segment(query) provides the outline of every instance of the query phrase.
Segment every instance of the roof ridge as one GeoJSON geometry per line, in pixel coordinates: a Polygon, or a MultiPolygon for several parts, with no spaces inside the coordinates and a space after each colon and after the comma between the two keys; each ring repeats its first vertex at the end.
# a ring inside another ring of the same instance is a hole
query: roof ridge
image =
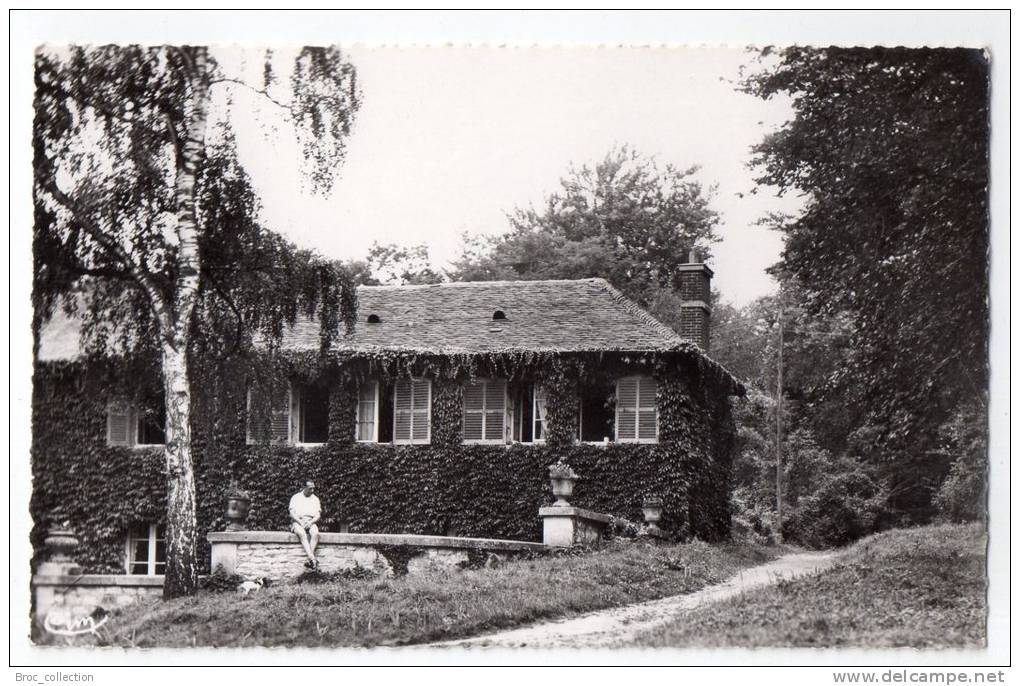
{"type": "Polygon", "coordinates": [[[588,277],[579,279],[543,279],[458,281],[444,282],[433,284],[414,284],[398,285],[392,284],[370,285],[359,285],[357,289],[388,290],[402,290],[435,288],[491,286],[498,286],[532,284],[590,283],[609,283],[602,277],[588,277]]]}

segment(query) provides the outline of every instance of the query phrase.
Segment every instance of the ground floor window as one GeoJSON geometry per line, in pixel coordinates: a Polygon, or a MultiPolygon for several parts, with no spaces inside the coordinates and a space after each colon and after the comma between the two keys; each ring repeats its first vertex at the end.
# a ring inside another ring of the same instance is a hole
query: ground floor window
{"type": "Polygon", "coordinates": [[[107,406],[107,443],[112,446],[163,446],[165,441],[166,409],[162,397],[148,401],[137,401],[115,400],[107,406]]]}
{"type": "Polygon", "coordinates": [[[292,407],[296,415],[293,421],[295,425],[298,443],[307,444],[318,444],[325,443],[328,439],[329,395],[329,388],[308,384],[296,386],[293,390],[292,407]]]}
{"type": "Polygon", "coordinates": [[[166,547],[164,527],[153,524],[141,524],[131,529],[128,534],[127,543],[126,568],[128,574],[137,575],[161,575],[165,573],[166,559],[166,547]]]}
{"type": "Polygon", "coordinates": [[[407,443],[426,444],[430,443],[431,385],[429,379],[403,379],[395,382],[393,393],[394,400],[393,442],[399,444],[407,443]]]}
{"type": "Polygon", "coordinates": [[[606,383],[585,385],[580,389],[579,410],[579,439],[583,442],[602,442],[615,440],[615,420],[614,411],[615,401],[612,384],[606,383]]]}
{"type": "Polygon", "coordinates": [[[379,382],[368,382],[360,385],[358,403],[356,411],[356,426],[355,437],[358,442],[378,442],[379,412],[379,382]]]}
{"type": "Polygon", "coordinates": [[[463,390],[463,438],[465,442],[476,443],[504,443],[506,439],[506,410],[507,404],[506,381],[501,379],[480,379],[465,386],[463,390]]]}
{"type": "Polygon", "coordinates": [[[513,431],[513,441],[528,443],[545,441],[546,436],[546,402],[544,390],[537,383],[520,389],[514,396],[513,431]]]}
{"type": "Polygon", "coordinates": [[[657,387],[656,380],[648,375],[620,378],[617,384],[616,403],[616,430],[617,440],[623,442],[656,442],[658,433],[657,401],[656,403],[657,387]]]}

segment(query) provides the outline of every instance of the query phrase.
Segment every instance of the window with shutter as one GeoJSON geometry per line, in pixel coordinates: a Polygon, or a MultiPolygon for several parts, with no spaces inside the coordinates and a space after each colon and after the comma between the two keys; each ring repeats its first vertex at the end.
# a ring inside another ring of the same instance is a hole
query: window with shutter
{"type": "Polygon", "coordinates": [[[394,443],[415,443],[428,444],[430,439],[431,385],[428,379],[397,380],[394,387],[394,443]]]}
{"type": "Polygon", "coordinates": [[[656,400],[657,384],[655,379],[646,376],[619,378],[617,386],[616,430],[617,442],[657,442],[657,409],[656,400]]]}
{"type": "Polygon", "coordinates": [[[132,430],[133,426],[133,413],[130,404],[123,402],[115,402],[107,406],[107,427],[108,431],[107,440],[109,446],[131,446],[133,442],[132,430]]]}
{"type": "Polygon", "coordinates": [[[265,436],[267,431],[271,443],[291,443],[291,389],[289,388],[273,399],[268,420],[268,427],[262,420],[254,421],[256,414],[251,407],[256,398],[252,389],[248,389],[247,402],[248,414],[246,432],[246,440],[248,444],[256,444],[260,438],[265,436]]]}
{"type": "Polygon", "coordinates": [[[507,405],[506,394],[506,381],[498,378],[493,380],[479,380],[464,387],[464,441],[478,443],[504,443],[506,439],[505,433],[507,405]]]}
{"type": "Polygon", "coordinates": [[[289,387],[287,392],[274,399],[273,407],[271,411],[270,422],[270,440],[274,443],[291,443],[291,418],[292,396],[291,390],[289,387]]]}
{"type": "Polygon", "coordinates": [[[377,425],[378,427],[379,387],[378,382],[369,382],[361,385],[359,389],[359,395],[356,416],[356,441],[361,442],[376,442],[378,438],[377,425]]]}
{"type": "Polygon", "coordinates": [[[658,423],[656,398],[657,392],[657,383],[655,379],[650,377],[640,377],[638,387],[638,425],[637,440],[644,442],[655,442],[657,438],[658,423]]]}

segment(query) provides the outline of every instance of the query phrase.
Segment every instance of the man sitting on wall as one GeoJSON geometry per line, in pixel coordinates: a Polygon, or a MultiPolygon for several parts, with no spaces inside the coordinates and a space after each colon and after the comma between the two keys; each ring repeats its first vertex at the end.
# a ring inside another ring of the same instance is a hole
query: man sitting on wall
{"type": "Polygon", "coordinates": [[[303,489],[292,496],[289,506],[289,511],[292,522],[292,531],[296,533],[308,558],[305,566],[310,569],[315,569],[319,566],[315,554],[319,534],[317,523],[321,516],[321,505],[318,497],[314,495],[315,485],[313,481],[307,480],[303,489]]]}

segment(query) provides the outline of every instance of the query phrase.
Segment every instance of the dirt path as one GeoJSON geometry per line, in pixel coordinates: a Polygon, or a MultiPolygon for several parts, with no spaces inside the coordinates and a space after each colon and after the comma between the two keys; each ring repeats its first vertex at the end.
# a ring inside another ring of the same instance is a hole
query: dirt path
{"type": "Polygon", "coordinates": [[[619,644],[697,607],[737,595],[749,590],[774,583],[780,579],[818,572],[830,566],[833,561],[833,553],[804,553],[787,555],[771,562],[744,570],[725,582],[705,588],[697,592],[611,609],[592,612],[577,617],[546,622],[502,632],[471,638],[432,644],[428,647],[511,648],[527,647],[540,648],[581,648],[608,647],[619,644]]]}

